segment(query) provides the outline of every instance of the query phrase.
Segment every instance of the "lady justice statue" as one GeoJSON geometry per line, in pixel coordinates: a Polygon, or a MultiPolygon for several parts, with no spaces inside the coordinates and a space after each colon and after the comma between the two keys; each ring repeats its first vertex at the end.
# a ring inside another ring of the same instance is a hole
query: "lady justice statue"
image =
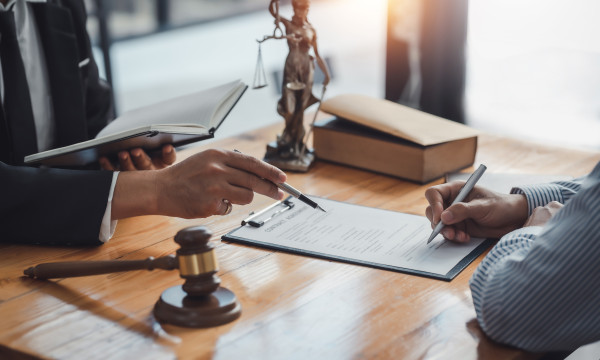
{"type": "Polygon", "coordinates": [[[273,35],[264,37],[258,44],[270,39],[286,39],[289,48],[289,52],[285,62],[280,100],[277,105],[277,111],[285,120],[285,127],[283,133],[277,137],[277,141],[269,144],[264,160],[282,169],[306,172],[314,160],[314,155],[312,151],[307,149],[304,141],[305,131],[303,123],[305,110],[312,105],[320,101],[312,93],[313,80],[315,67],[314,63],[315,59],[324,76],[322,96],[325,92],[326,87],[330,80],[330,75],[326,64],[320,56],[317,47],[317,39],[315,30],[307,19],[310,4],[310,0],[291,0],[294,13],[293,17],[289,20],[279,16],[279,0],[270,0],[269,10],[275,19],[275,27],[273,35]],[[314,53],[314,57],[309,54],[311,47],[314,53]],[[282,23],[285,28],[285,36],[281,28],[282,23]]]}

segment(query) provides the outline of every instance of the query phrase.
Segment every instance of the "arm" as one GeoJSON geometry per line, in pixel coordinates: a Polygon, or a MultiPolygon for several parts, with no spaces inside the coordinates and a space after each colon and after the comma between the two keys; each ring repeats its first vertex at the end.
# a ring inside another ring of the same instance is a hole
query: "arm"
{"type": "MultiPolygon", "coordinates": [[[[119,174],[112,199],[111,216],[113,220],[140,215],[162,215],[189,218],[207,217],[213,215],[225,215],[227,208],[226,200],[234,204],[247,204],[252,201],[255,192],[280,200],[285,194],[272,183],[285,182],[286,176],[282,171],[255,158],[229,151],[207,150],[170,167],[160,170],[125,172],[119,174]]],[[[72,245],[99,245],[98,231],[106,209],[108,196],[113,176],[113,172],[31,168],[9,166],[0,162],[0,214],[3,242],[72,245]]]]}
{"type": "Polygon", "coordinates": [[[600,291],[596,283],[600,275],[600,244],[598,237],[600,230],[600,163],[583,183],[579,180],[550,187],[548,192],[542,192],[539,187],[523,189],[525,193],[534,194],[538,200],[528,197],[528,203],[564,198],[566,187],[568,196],[573,198],[544,226],[531,226],[516,230],[504,236],[480,264],[471,280],[471,289],[478,320],[484,331],[494,340],[531,351],[546,351],[569,350],[600,339],[600,309],[597,305],[600,291]]]}
{"type": "Polygon", "coordinates": [[[2,231],[1,242],[21,243],[75,245],[99,245],[98,234],[102,217],[106,209],[108,194],[112,178],[112,172],[88,171],[53,169],[44,169],[10,166],[0,162],[0,219],[2,231]]]}
{"type": "Polygon", "coordinates": [[[279,16],[279,0],[271,0],[269,4],[269,11],[273,17],[277,20],[278,20],[279,16]]]}
{"type": "Polygon", "coordinates": [[[317,64],[322,71],[325,77],[325,78],[322,85],[326,87],[330,81],[330,73],[327,65],[323,59],[321,57],[318,50],[316,32],[312,43],[312,45],[313,49],[317,63],[317,64]]]}
{"type": "Polygon", "coordinates": [[[194,155],[182,162],[170,167],[157,171],[124,172],[119,175],[113,198],[112,215],[114,220],[133,216],[153,214],[189,218],[207,217],[213,215],[224,215],[228,205],[222,200],[227,200],[233,204],[247,204],[252,201],[255,192],[280,200],[285,194],[273,184],[285,182],[286,176],[282,171],[258,159],[231,151],[215,150],[208,150],[194,155]]]}

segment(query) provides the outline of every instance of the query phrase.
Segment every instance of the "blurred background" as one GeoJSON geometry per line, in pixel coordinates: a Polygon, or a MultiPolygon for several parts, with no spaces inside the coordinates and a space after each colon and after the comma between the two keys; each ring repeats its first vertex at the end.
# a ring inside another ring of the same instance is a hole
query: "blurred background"
{"type": "MultiPolygon", "coordinates": [[[[329,63],[333,77],[326,97],[342,93],[358,93],[389,99],[493,133],[504,134],[539,142],[600,151],[600,40],[600,23],[596,21],[600,3],[588,0],[312,0],[309,19],[317,31],[319,52],[329,63]]],[[[252,86],[258,51],[257,39],[273,32],[273,19],[267,10],[268,0],[86,0],[89,16],[88,26],[101,72],[113,85],[118,113],[162,100],[239,79],[252,86]]],[[[269,86],[259,90],[248,90],[216,135],[220,138],[282,121],[276,113],[280,76],[288,48],[283,40],[270,40],[262,45],[262,56],[269,86]]],[[[281,0],[281,15],[289,19],[292,14],[290,0],[281,0]]],[[[315,94],[320,95],[320,86],[315,84],[315,94]]]]}

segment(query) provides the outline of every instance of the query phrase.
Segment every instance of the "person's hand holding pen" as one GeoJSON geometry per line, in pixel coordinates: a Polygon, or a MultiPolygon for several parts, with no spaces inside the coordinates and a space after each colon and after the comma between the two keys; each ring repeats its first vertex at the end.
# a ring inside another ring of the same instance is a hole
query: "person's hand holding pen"
{"type": "Polygon", "coordinates": [[[522,227],[528,217],[528,205],[524,195],[514,194],[502,194],[477,186],[473,188],[463,201],[449,206],[465,183],[464,181],[456,181],[431,187],[424,193],[430,205],[426,209],[426,216],[431,222],[433,229],[441,220],[444,225],[441,233],[446,239],[458,242],[469,242],[471,237],[492,238],[499,238],[511,231],[522,227]]]}
{"type": "Polygon", "coordinates": [[[119,219],[132,216],[152,214],[191,218],[198,218],[216,215],[228,215],[232,210],[233,204],[243,205],[252,202],[255,192],[279,200],[286,196],[274,183],[284,183],[287,179],[286,174],[277,168],[253,157],[231,151],[211,149],[193,155],[179,163],[160,170],[123,172],[119,176],[115,189],[112,205],[112,219],[119,219]]]}

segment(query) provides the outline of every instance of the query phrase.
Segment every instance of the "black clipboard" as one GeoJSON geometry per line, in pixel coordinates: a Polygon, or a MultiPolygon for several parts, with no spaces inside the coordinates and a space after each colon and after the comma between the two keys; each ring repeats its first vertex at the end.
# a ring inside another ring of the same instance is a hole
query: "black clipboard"
{"type": "MultiPolygon", "coordinates": [[[[487,239],[473,249],[458,262],[445,275],[403,267],[395,266],[333,255],[317,251],[306,250],[274,243],[251,239],[236,235],[236,233],[245,226],[258,227],[267,226],[280,218],[284,219],[283,214],[294,207],[305,206],[292,197],[286,199],[275,203],[243,220],[241,226],[222,236],[222,240],[279,251],[300,255],[364,266],[380,269],[393,271],[446,281],[450,281],[454,278],[474,260],[493,244],[495,240],[491,239],[487,239]]],[[[373,208],[368,208],[383,212],[398,213],[393,211],[373,208]]],[[[367,207],[352,204],[352,206],[367,207]]],[[[306,207],[312,211],[314,210],[306,207]]]]}

